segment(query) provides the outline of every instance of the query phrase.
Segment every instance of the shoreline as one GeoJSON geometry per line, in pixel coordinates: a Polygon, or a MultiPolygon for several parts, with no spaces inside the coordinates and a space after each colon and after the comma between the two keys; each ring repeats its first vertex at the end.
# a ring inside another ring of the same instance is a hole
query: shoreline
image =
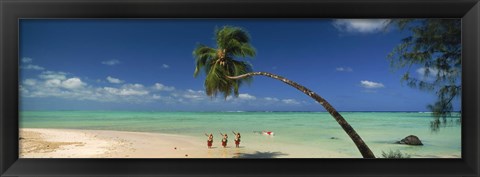
{"type": "MultiPolygon", "coordinates": [[[[212,149],[208,149],[206,145],[206,140],[194,137],[181,135],[156,133],[98,130],[64,129],[26,128],[20,128],[20,137],[19,156],[22,158],[275,158],[302,157],[308,157],[308,154],[289,154],[278,151],[273,152],[265,150],[265,147],[260,146],[254,147],[247,147],[241,144],[240,148],[235,148],[232,138],[226,148],[221,147],[218,142],[214,142],[212,149]]],[[[330,156],[333,154],[324,154],[330,156]]],[[[289,148],[285,147],[280,149],[289,148]]]]}
{"type": "MultiPolygon", "coordinates": [[[[157,133],[102,130],[64,129],[32,128],[21,128],[19,131],[19,157],[22,158],[361,158],[360,154],[356,156],[329,150],[319,147],[309,147],[287,143],[278,144],[268,141],[255,143],[242,141],[239,148],[235,148],[232,136],[226,148],[221,147],[218,137],[214,139],[214,143],[212,149],[208,149],[206,145],[206,137],[201,136],[197,137],[182,135],[157,133]]],[[[436,158],[434,157],[428,157],[414,156],[411,158],[436,158]]],[[[446,156],[442,158],[456,158],[446,156]]]]}

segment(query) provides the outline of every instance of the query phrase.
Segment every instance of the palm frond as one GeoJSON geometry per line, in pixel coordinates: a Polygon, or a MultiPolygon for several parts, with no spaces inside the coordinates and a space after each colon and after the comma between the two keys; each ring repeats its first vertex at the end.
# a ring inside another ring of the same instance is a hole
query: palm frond
{"type": "Polygon", "coordinates": [[[248,43],[250,42],[250,38],[248,32],[247,32],[243,29],[239,27],[225,26],[224,27],[217,29],[215,35],[216,40],[218,47],[224,49],[228,49],[231,44],[231,41],[234,40],[241,44],[244,43],[248,43]]]}
{"type": "Polygon", "coordinates": [[[213,60],[216,56],[216,50],[207,46],[199,43],[193,52],[194,57],[195,55],[195,59],[196,67],[194,73],[194,77],[196,77],[197,76],[199,71],[208,63],[213,60]]]}
{"type": "Polygon", "coordinates": [[[248,43],[241,43],[236,40],[231,40],[229,43],[228,48],[226,48],[227,52],[228,50],[232,56],[239,57],[254,57],[256,54],[255,49],[248,43]]]}
{"type": "MultiPolygon", "coordinates": [[[[232,60],[234,71],[230,76],[235,76],[242,75],[253,71],[252,70],[251,64],[247,63],[247,62],[232,60]]],[[[234,94],[237,98],[239,94],[238,90],[243,84],[244,83],[250,84],[253,80],[253,77],[246,77],[246,78],[239,80],[234,80],[235,84],[234,90],[234,94]]]]}
{"type": "MultiPolygon", "coordinates": [[[[234,68],[234,72],[229,76],[236,76],[245,74],[253,71],[252,66],[251,64],[247,62],[241,61],[232,60],[232,61],[234,68]]],[[[244,81],[250,83],[253,79],[252,77],[247,77],[238,81],[242,82],[244,81]]]]}
{"type": "Polygon", "coordinates": [[[217,96],[218,93],[223,93],[223,94],[225,98],[229,95],[231,94],[232,86],[232,81],[231,81],[225,77],[226,73],[227,73],[224,67],[222,66],[218,63],[214,63],[207,74],[205,81],[205,85],[206,93],[209,96],[213,97],[217,96]]]}

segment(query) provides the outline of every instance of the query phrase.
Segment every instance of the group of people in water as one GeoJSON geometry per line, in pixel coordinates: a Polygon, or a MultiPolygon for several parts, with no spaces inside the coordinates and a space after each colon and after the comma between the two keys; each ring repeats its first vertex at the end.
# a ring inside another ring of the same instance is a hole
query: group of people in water
{"type": "MultiPolygon", "coordinates": [[[[239,148],[241,135],[240,134],[239,132],[232,131],[232,132],[235,136],[234,143],[235,141],[236,148],[239,148]]],[[[228,135],[226,133],[224,134],[220,132],[220,134],[223,138],[222,137],[221,143],[224,148],[226,148],[228,140],[228,135]]],[[[211,149],[213,144],[213,135],[211,132],[209,135],[205,133],[205,134],[208,138],[207,141],[207,145],[209,149],[211,149]]]]}
{"type": "MultiPolygon", "coordinates": [[[[237,149],[238,147],[239,149],[241,135],[240,134],[239,132],[232,131],[235,137],[234,141],[237,149]]],[[[209,134],[205,133],[205,137],[206,135],[208,137],[207,141],[207,145],[209,149],[211,149],[213,144],[213,134],[211,133],[209,134]]],[[[221,143],[224,148],[226,148],[228,140],[228,135],[220,132],[220,134],[223,138],[222,137],[221,143]]],[[[270,131],[253,131],[253,133],[266,135],[270,136],[274,136],[274,132],[270,131]]]]}

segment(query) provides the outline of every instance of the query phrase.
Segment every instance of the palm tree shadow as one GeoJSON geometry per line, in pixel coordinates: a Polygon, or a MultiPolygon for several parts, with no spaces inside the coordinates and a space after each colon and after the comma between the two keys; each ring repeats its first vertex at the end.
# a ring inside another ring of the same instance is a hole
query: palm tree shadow
{"type": "Polygon", "coordinates": [[[277,158],[275,157],[289,155],[281,152],[263,152],[257,151],[254,153],[236,153],[236,155],[232,158],[277,158]]]}

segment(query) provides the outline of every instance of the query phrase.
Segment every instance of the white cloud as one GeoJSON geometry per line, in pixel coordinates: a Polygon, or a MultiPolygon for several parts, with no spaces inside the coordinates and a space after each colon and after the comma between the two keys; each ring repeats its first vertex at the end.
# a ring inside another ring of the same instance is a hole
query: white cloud
{"type": "Polygon", "coordinates": [[[239,99],[244,100],[254,100],[257,98],[255,96],[248,94],[239,94],[238,97],[239,99]]]}
{"type": "MultiPolygon", "coordinates": [[[[88,84],[78,77],[70,73],[47,70],[43,67],[31,64],[32,58],[23,58],[21,63],[27,63],[24,68],[28,69],[43,70],[36,78],[27,78],[18,86],[22,98],[44,98],[48,97],[75,100],[86,100],[102,102],[116,102],[139,103],[160,102],[168,104],[173,104],[177,103],[184,104],[206,104],[214,106],[227,105],[238,106],[238,104],[253,106],[258,106],[257,98],[253,95],[246,93],[239,94],[237,98],[227,97],[227,101],[221,96],[213,98],[208,97],[204,90],[195,90],[191,89],[183,90],[178,90],[173,86],[168,86],[161,83],[156,83],[147,87],[141,84],[124,84],[125,81],[111,76],[107,76],[105,81],[100,79],[91,81],[94,85],[88,84]],[[107,82],[120,85],[108,86],[96,86],[95,83],[104,83],[107,82]],[[168,91],[170,95],[160,95],[158,91],[168,91]],[[210,100],[204,103],[203,100],[210,100]]],[[[266,104],[296,104],[297,102],[292,99],[281,100],[277,98],[270,97],[266,97],[260,102],[270,101],[266,104]]],[[[103,61],[102,64],[112,66],[121,62],[117,60],[111,60],[107,61],[103,61]]],[[[162,68],[169,68],[169,65],[163,63],[162,68]]]]}
{"type": "Polygon", "coordinates": [[[124,81],[117,78],[116,78],[109,76],[106,78],[109,83],[119,84],[124,83],[124,81]]]}
{"type": "MultiPolygon", "coordinates": [[[[50,88],[58,88],[73,89],[77,89],[81,88],[87,84],[83,82],[82,82],[80,78],[75,77],[73,78],[68,78],[70,79],[63,78],[57,79],[59,78],[46,78],[44,81],[43,86],[50,88]]],[[[30,86],[34,86],[36,85],[36,81],[32,79],[27,79],[24,83],[25,85],[30,86]]]]}
{"type": "MultiPolygon", "coordinates": [[[[242,104],[253,106],[258,106],[259,103],[264,104],[268,104],[272,105],[279,104],[277,105],[286,104],[292,105],[293,104],[297,105],[301,103],[293,99],[289,99],[281,100],[277,98],[271,97],[266,97],[265,99],[269,103],[261,102],[256,102],[257,98],[253,95],[247,93],[241,94],[237,97],[227,96],[226,100],[222,97],[217,97],[211,98],[206,95],[205,91],[201,90],[196,90],[188,89],[186,90],[176,90],[171,92],[169,96],[162,96],[158,94],[147,95],[150,97],[144,99],[148,100],[159,101],[166,103],[199,104],[197,103],[212,105],[226,105],[231,104],[235,105],[242,104]],[[199,101],[210,100],[207,102],[199,102],[199,101]]],[[[117,90],[111,90],[109,91],[115,94],[119,94],[117,90]]],[[[152,87],[152,91],[156,89],[152,87]]]]}
{"type": "Polygon", "coordinates": [[[47,80],[50,79],[65,80],[67,74],[63,72],[46,71],[42,72],[39,76],[42,80],[43,79],[47,80]]]}
{"type": "Polygon", "coordinates": [[[337,19],[332,22],[334,27],[343,32],[356,33],[373,33],[382,31],[388,24],[391,20],[387,19],[337,19]]]}
{"type": "Polygon", "coordinates": [[[171,86],[166,86],[160,83],[155,83],[153,87],[155,90],[164,91],[171,91],[175,90],[175,87],[171,86]]]}
{"type": "MultiPolygon", "coordinates": [[[[167,104],[181,104],[200,105],[207,104],[211,106],[236,106],[240,105],[253,106],[258,106],[266,104],[277,106],[297,104],[301,104],[301,102],[291,99],[281,99],[273,97],[264,97],[258,101],[257,97],[251,94],[245,93],[239,94],[237,98],[227,97],[226,101],[222,96],[211,98],[207,96],[204,90],[196,90],[190,89],[184,90],[176,89],[175,87],[157,83],[149,86],[145,86],[141,84],[130,84],[128,83],[110,86],[95,86],[98,81],[92,80],[93,85],[88,84],[78,77],[69,73],[54,71],[44,71],[39,74],[37,78],[26,78],[19,86],[21,96],[25,98],[38,97],[48,97],[75,100],[87,100],[101,102],[113,102],[142,103],[159,102],[167,104]],[[168,95],[161,95],[159,91],[169,91],[168,95]]],[[[116,78],[108,76],[105,82],[117,82],[115,83],[126,82],[116,78]]]]}
{"type": "Polygon", "coordinates": [[[29,94],[29,91],[26,89],[24,89],[26,88],[21,85],[19,85],[19,90],[21,95],[29,94]]]}
{"type": "Polygon", "coordinates": [[[351,72],[354,70],[352,68],[348,67],[338,67],[337,66],[336,71],[343,72],[351,72]]]}
{"type": "Polygon", "coordinates": [[[227,96],[226,100],[228,101],[239,102],[243,102],[253,100],[257,99],[256,98],[256,97],[247,93],[243,94],[239,94],[238,97],[234,97],[229,95],[230,96],[227,96]]]}
{"type": "Polygon", "coordinates": [[[362,80],[361,82],[361,86],[368,89],[375,88],[384,88],[385,86],[381,83],[374,82],[366,80],[362,80]]]}
{"type": "MultiPolygon", "coordinates": [[[[30,79],[25,80],[22,87],[22,96],[27,97],[53,97],[78,100],[90,100],[102,102],[107,102],[126,101],[130,103],[148,102],[153,99],[148,97],[149,92],[141,84],[127,84],[118,88],[112,87],[98,87],[90,86],[83,82],[79,78],[73,77],[75,78],[70,78],[63,81],[56,79],[45,80],[42,82],[34,81],[30,79]]],[[[157,98],[155,95],[154,99],[157,98]]]]}
{"type": "Polygon", "coordinates": [[[300,105],[302,103],[293,99],[281,99],[273,97],[265,97],[259,101],[256,96],[246,93],[239,94],[238,98],[227,97],[227,101],[222,97],[211,98],[205,94],[205,90],[195,90],[191,89],[183,90],[177,90],[159,83],[147,87],[141,84],[129,84],[117,85],[109,87],[100,87],[88,84],[84,82],[78,77],[72,77],[68,78],[65,73],[49,71],[40,74],[38,79],[28,78],[23,81],[19,88],[22,97],[51,97],[75,100],[88,100],[102,102],[119,102],[138,103],[161,102],[167,104],[207,104],[211,106],[220,105],[224,106],[229,105],[233,106],[238,105],[258,106],[266,104],[274,106],[289,105],[300,105]],[[158,90],[168,90],[172,92],[165,96],[157,93],[158,90]],[[203,100],[209,100],[206,102],[203,100]]]}
{"type": "Polygon", "coordinates": [[[22,89],[21,96],[28,97],[51,97],[72,98],[76,98],[83,99],[90,96],[86,91],[83,91],[85,86],[88,86],[81,79],[77,77],[67,78],[66,73],[50,71],[46,71],[41,73],[38,77],[40,78],[39,80],[30,78],[24,80],[23,85],[19,85],[22,89]]]}
{"type": "Polygon", "coordinates": [[[291,98],[287,99],[281,99],[273,97],[265,97],[264,99],[266,102],[266,104],[271,105],[285,104],[288,105],[299,105],[303,104],[306,105],[309,103],[305,101],[299,101],[291,98]]]}
{"type": "Polygon", "coordinates": [[[200,90],[187,89],[187,92],[190,93],[204,93],[204,91],[200,90]]]}
{"type": "Polygon", "coordinates": [[[194,101],[203,100],[207,98],[207,97],[204,91],[200,90],[196,91],[191,89],[189,89],[181,96],[184,98],[190,99],[194,101]]]}
{"type": "Polygon", "coordinates": [[[84,82],[82,82],[80,78],[73,77],[75,78],[70,78],[66,80],[61,82],[62,87],[69,89],[77,89],[81,88],[86,85],[84,82]]]}
{"type": "Polygon", "coordinates": [[[21,68],[24,68],[22,69],[37,70],[42,70],[46,69],[42,67],[37,65],[29,64],[27,65],[21,68]]]}
{"type": "Polygon", "coordinates": [[[52,71],[45,71],[38,74],[38,79],[30,78],[25,79],[19,86],[22,97],[51,97],[78,100],[89,100],[103,102],[118,102],[139,103],[147,103],[156,100],[161,101],[163,98],[158,95],[151,95],[150,93],[151,87],[145,87],[140,84],[125,84],[118,87],[98,87],[85,83],[78,77],[67,77],[67,73],[52,71]]]}
{"type": "Polygon", "coordinates": [[[264,99],[268,101],[274,101],[275,102],[280,101],[280,99],[272,97],[265,97],[264,99]]]}
{"type": "Polygon", "coordinates": [[[33,59],[28,57],[24,57],[20,60],[24,63],[30,63],[34,60],[33,59]]]}
{"type": "Polygon", "coordinates": [[[25,81],[24,79],[24,83],[23,81],[24,85],[31,86],[35,86],[37,83],[38,82],[34,79],[26,79],[25,81]]]}
{"type": "Polygon", "coordinates": [[[50,79],[45,81],[45,86],[48,87],[60,87],[62,85],[62,81],[58,79],[50,79]]]}
{"type": "Polygon", "coordinates": [[[27,65],[25,66],[20,67],[23,69],[32,70],[44,70],[45,68],[40,66],[31,64],[33,61],[33,59],[28,57],[23,57],[21,60],[22,64],[23,63],[27,65]]]}
{"type": "Polygon", "coordinates": [[[112,60],[102,61],[101,63],[105,65],[111,66],[119,64],[121,62],[118,60],[114,60],[116,59],[112,60]]]}
{"type": "Polygon", "coordinates": [[[299,102],[294,99],[283,99],[282,102],[286,104],[292,104],[297,105],[301,103],[299,102]]]}
{"type": "Polygon", "coordinates": [[[154,99],[160,99],[163,98],[159,95],[153,94],[152,97],[154,99]]]}
{"type": "Polygon", "coordinates": [[[149,94],[149,91],[146,90],[143,85],[139,84],[126,84],[121,87],[121,88],[106,87],[102,88],[109,93],[115,95],[126,96],[145,95],[149,94]]]}

